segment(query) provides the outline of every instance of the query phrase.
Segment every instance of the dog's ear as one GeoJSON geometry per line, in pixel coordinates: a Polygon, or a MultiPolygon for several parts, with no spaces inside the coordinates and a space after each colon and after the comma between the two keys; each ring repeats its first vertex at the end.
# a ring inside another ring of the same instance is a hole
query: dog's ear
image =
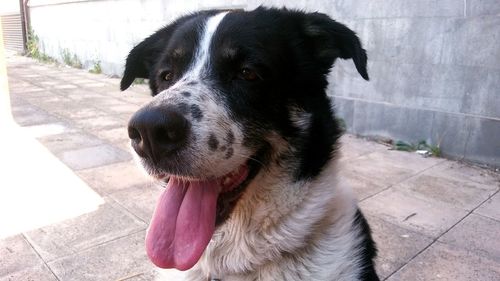
{"type": "Polygon", "coordinates": [[[305,24],[305,32],[307,37],[311,40],[315,57],[321,65],[322,65],[328,70],[333,64],[336,58],[348,59],[352,59],[358,72],[366,80],[370,80],[366,69],[367,59],[366,51],[362,48],[361,43],[355,33],[344,25],[333,20],[325,14],[317,13],[311,13],[306,15],[305,24]]]}
{"type": "Polygon", "coordinates": [[[120,85],[120,89],[123,91],[127,89],[133,82],[137,78],[149,78],[149,75],[155,63],[155,59],[157,59],[161,53],[161,51],[165,49],[167,43],[173,30],[172,26],[168,26],[162,29],[161,29],[144,40],[132,49],[127,58],[124,73],[120,85]]]}
{"type": "Polygon", "coordinates": [[[131,50],[127,58],[124,73],[120,85],[120,89],[123,91],[127,89],[133,82],[137,78],[150,78],[150,73],[153,69],[162,52],[165,50],[172,35],[177,28],[182,24],[200,15],[210,16],[220,11],[216,10],[206,10],[200,12],[189,14],[179,18],[167,26],[164,27],[145,39],[131,50]]]}
{"type": "Polygon", "coordinates": [[[195,13],[184,16],[176,20],[172,23],[165,27],[164,27],[145,39],[131,50],[127,58],[123,77],[120,84],[120,89],[123,91],[127,89],[133,82],[137,78],[149,78],[157,59],[159,59],[161,53],[165,50],[172,35],[179,25],[203,13],[213,13],[213,11],[205,11],[203,12],[195,13]]]}

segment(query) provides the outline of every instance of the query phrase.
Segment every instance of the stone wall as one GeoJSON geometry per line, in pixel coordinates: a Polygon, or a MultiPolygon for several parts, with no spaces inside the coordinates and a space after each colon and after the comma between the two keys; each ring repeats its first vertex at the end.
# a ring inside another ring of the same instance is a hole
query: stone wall
{"type": "MultiPolygon", "coordinates": [[[[267,6],[283,6],[323,12],[344,23],[357,32],[368,52],[370,81],[364,81],[357,73],[351,61],[339,61],[332,70],[329,92],[334,98],[338,115],[345,120],[349,132],[366,136],[380,136],[414,143],[423,140],[434,145],[439,145],[446,156],[500,166],[500,47],[500,6],[496,0],[316,0],[282,1],[264,1],[267,6]]],[[[220,8],[255,8],[263,2],[250,0],[174,1],[152,0],[55,0],[31,0],[31,26],[41,40],[43,51],[59,60],[65,50],[77,56],[86,68],[90,68],[98,60],[104,72],[113,75],[121,75],[126,55],[132,47],[157,29],[184,13],[201,9],[220,8]]]]}

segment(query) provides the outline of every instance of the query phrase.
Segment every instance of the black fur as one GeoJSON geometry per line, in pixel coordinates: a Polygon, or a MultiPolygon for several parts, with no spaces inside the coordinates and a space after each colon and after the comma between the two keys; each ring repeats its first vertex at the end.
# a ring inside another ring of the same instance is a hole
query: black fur
{"type": "MultiPolygon", "coordinates": [[[[327,82],[326,76],[337,58],[352,58],[356,67],[363,78],[368,79],[366,67],[366,54],[354,32],[323,14],[317,13],[307,14],[297,11],[282,9],[269,9],[261,7],[251,12],[233,12],[224,17],[224,24],[220,26],[213,40],[211,57],[215,70],[207,80],[212,80],[223,95],[221,99],[225,101],[233,116],[245,126],[246,144],[250,146],[263,147],[263,143],[254,143],[271,130],[275,130],[298,148],[297,154],[289,156],[300,160],[300,166],[294,173],[297,180],[312,178],[318,175],[324,166],[334,155],[337,140],[343,132],[334,119],[329,99],[325,93],[327,82]],[[289,106],[297,106],[312,114],[310,133],[305,136],[298,133],[289,118],[289,106]],[[251,82],[237,79],[240,68],[247,66],[255,69],[261,79],[251,82]],[[233,50],[234,54],[228,56],[229,50],[233,50]]],[[[153,95],[167,88],[182,76],[194,54],[194,47],[199,40],[198,33],[187,27],[199,25],[199,22],[220,11],[207,11],[187,16],[180,19],[147,38],[130,52],[121,84],[121,90],[127,89],[136,77],[148,78],[153,95]],[[174,72],[174,80],[169,82],[163,81],[163,75],[166,70],[174,72]],[[182,58],[177,58],[172,54],[176,48],[182,48],[187,55],[182,58]]]]}
{"type": "MultiPolygon", "coordinates": [[[[297,180],[311,179],[318,176],[335,154],[337,143],[343,131],[335,120],[329,97],[326,95],[327,75],[337,58],[352,59],[357,70],[364,79],[368,80],[366,53],[355,33],[343,25],[320,13],[307,13],[284,9],[270,9],[261,7],[251,12],[234,11],[226,15],[212,38],[209,56],[211,69],[201,78],[214,89],[213,98],[222,104],[228,110],[230,117],[243,126],[244,145],[259,152],[251,159],[258,159],[251,166],[250,175],[243,185],[248,184],[275,152],[271,143],[266,142],[266,136],[273,132],[277,133],[286,140],[292,148],[280,156],[284,163],[291,159],[298,159],[298,165],[291,170],[297,180]],[[305,132],[291,120],[292,108],[310,115],[309,126],[305,132]],[[252,75],[247,76],[249,70],[252,75]]],[[[143,41],[130,52],[121,84],[121,90],[127,89],[136,78],[149,78],[149,83],[153,96],[175,84],[187,70],[195,56],[196,46],[200,39],[200,30],[206,18],[221,11],[212,10],[186,16],[161,29],[143,41]]],[[[373,259],[376,253],[369,226],[359,210],[356,215],[353,227],[361,227],[363,238],[360,247],[363,254],[361,280],[379,280],[374,269],[373,259]]],[[[226,143],[212,135],[206,143],[211,151],[228,149],[224,157],[229,158],[235,153],[230,146],[234,141],[233,132],[227,132],[226,143]]],[[[222,223],[229,215],[240,193],[238,189],[234,198],[228,199],[222,195],[218,200],[229,206],[223,208],[217,218],[217,224],[222,223]]],[[[189,110],[195,120],[204,118],[199,106],[182,103],[177,106],[182,113],[189,110]]],[[[188,92],[181,92],[186,98],[192,95],[188,92]]],[[[188,85],[196,85],[192,80],[188,85]]]]}
{"type": "MultiPolygon", "coordinates": [[[[182,24],[192,20],[200,22],[204,19],[218,12],[218,11],[213,10],[211,11],[205,11],[192,14],[182,17],[165,27],[159,30],[144,40],[132,49],[127,58],[124,73],[120,85],[120,89],[123,91],[127,89],[133,82],[137,78],[146,78],[151,79],[151,77],[154,73],[158,58],[162,56],[168,43],[172,38],[175,32],[182,24]]],[[[183,41],[191,41],[190,45],[194,46],[197,43],[196,38],[191,38],[185,37],[183,41]]],[[[152,88],[154,94],[157,92],[152,88]]]]}
{"type": "Polygon", "coordinates": [[[374,242],[371,235],[371,230],[365,218],[360,210],[358,210],[355,216],[355,219],[353,225],[355,227],[361,227],[362,244],[358,246],[361,250],[361,256],[362,258],[360,266],[361,266],[362,270],[359,277],[361,281],[378,281],[379,279],[375,271],[373,261],[377,254],[377,250],[374,242]]]}

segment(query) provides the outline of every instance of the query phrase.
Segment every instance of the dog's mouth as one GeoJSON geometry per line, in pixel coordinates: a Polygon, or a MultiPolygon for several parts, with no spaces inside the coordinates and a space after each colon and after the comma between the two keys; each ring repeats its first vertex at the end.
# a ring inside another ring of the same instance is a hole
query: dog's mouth
{"type": "Polygon", "coordinates": [[[258,171],[258,164],[254,161],[250,160],[222,177],[203,179],[188,179],[170,174],[165,190],[158,200],[146,237],[146,250],[151,261],[157,266],[163,268],[175,268],[181,270],[188,270],[197,263],[211,239],[216,227],[228,218],[237,201],[245,188],[258,171]]]}

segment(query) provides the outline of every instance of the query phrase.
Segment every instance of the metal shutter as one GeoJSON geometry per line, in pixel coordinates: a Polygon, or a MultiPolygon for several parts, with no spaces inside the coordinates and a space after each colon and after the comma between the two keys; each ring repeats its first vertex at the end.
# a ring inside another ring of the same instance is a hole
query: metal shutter
{"type": "Polygon", "coordinates": [[[21,15],[19,14],[11,14],[9,15],[4,15],[0,16],[2,24],[3,31],[4,43],[6,49],[22,53],[24,52],[21,15]]]}

